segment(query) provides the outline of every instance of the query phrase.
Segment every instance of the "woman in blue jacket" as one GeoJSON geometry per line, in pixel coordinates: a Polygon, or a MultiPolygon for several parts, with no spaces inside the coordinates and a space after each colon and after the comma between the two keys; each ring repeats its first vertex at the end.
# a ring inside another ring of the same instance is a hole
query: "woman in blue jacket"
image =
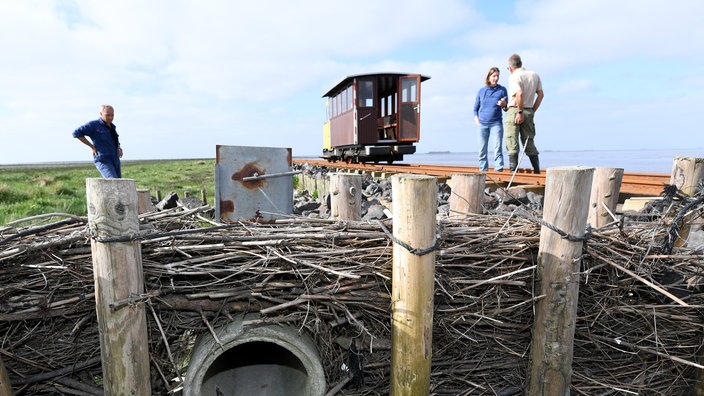
{"type": "Polygon", "coordinates": [[[479,128],[479,166],[481,171],[488,171],[488,166],[487,151],[490,135],[494,135],[494,171],[502,172],[504,167],[502,146],[503,142],[503,133],[502,110],[506,105],[507,93],[506,88],[498,84],[500,73],[498,67],[491,67],[485,79],[485,86],[478,91],[475,101],[474,108],[474,119],[476,124],[479,128]]]}

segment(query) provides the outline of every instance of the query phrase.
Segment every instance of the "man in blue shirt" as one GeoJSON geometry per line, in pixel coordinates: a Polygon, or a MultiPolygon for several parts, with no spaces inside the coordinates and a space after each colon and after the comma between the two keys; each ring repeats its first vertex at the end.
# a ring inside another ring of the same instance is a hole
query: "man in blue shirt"
{"type": "Polygon", "coordinates": [[[100,119],[91,121],[75,130],[72,135],[83,143],[91,148],[93,156],[94,164],[104,178],[121,178],[120,158],[124,155],[119,142],[119,136],[116,131],[116,127],[113,123],[114,115],[114,110],[112,106],[108,105],[101,105],[99,109],[100,119]],[[86,137],[90,137],[89,141],[86,137]]]}

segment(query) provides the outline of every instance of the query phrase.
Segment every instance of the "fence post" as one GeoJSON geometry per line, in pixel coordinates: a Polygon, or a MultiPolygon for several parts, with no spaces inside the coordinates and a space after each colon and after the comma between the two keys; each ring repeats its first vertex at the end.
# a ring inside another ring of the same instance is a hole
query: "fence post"
{"type": "Polygon", "coordinates": [[[609,212],[614,213],[619,200],[621,182],[622,182],[624,170],[621,168],[616,168],[596,167],[594,173],[590,200],[589,207],[588,224],[595,228],[600,228],[613,221],[615,221],[609,212]]]}
{"type": "Polygon", "coordinates": [[[675,185],[680,191],[689,196],[693,196],[696,192],[697,185],[704,177],[704,158],[680,157],[675,157],[674,159],[670,182],[671,185],[675,185]]]}
{"type": "MultiPolygon", "coordinates": [[[[698,183],[704,179],[704,158],[676,157],[674,159],[670,182],[671,185],[675,185],[680,191],[688,196],[694,196],[698,183]]],[[[692,225],[692,215],[686,216],[678,233],[678,237],[674,244],[677,246],[682,246],[686,245],[692,225]]],[[[696,375],[696,382],[694,392],[694,396],[704,396],[704,370],[697,368],[696,375]]],[[[699,356],[698,363],[704,363],[704,357],[699,356]]]]}
{"type": "MultiPolygon", "coordinates": [[[[699,182],[704,182],[704,158],[679,157],[675,157],[671,175],[670,184],[675,186],[684,194],[690,197],[696,195],[699,182]]],[[[676,240],[674,242],[674,247],[681,247],[687,244],[693,223],[701,222],[694,214],[691,213],[685,216],[679,227],[676,240]]]]}
{"type": "Polygon", "coordinates": [[[154,210],[153,204],[151,200],[150,189],[137,189],[138,209],[138,214],[148,213],[154,210]]]}
{"type": "Polygon", "coordinates": [[[332,173],[330,176],[330,216],[335,220],[351,220],[356,221],[361,220],[361,203],[362,175],[358,174],[342,173],[332,173]]]}
{"type": "Polygon", "coordinates": [[[433,248],[436,240],[437,178],[428,176],[401,174],[392,176],[393,216],[393,234],[394,238],[392,276],[392,345],[391,368],[391,395],[425,395],[429,393],[432,350],[432,339],[433,303],[435,271],[435,252],[433,248]],[[414,254],[409,249],[430,250],[422,254],[414,254]]]}
{"type": "Polygon", "coordinates": [[[140,243],[129,238],[139,231],[137,194],[134,179],[101,179],[86,179],[88,211],[88,225],[92,236],[91,245],[95,285],[96,307],[100,339],[104,390],[106,396],[119,395],[151,395],[147,330],[145,310],[142,304],[128,302],[144,293],[144,286],[140,243]]]}
{"type": "Polygon", "coordinates": [[[484,200],[484,192],[486,181],[486,174],[482,173],[467,174],[453,173],[450,180],[451,186],[451,195],[449,201],[449,217],[452,219],[466,219],[468,214],[482,214],[484,210],[483,206],[484,200]]]}
{"type": "MultiPolygon", "coordinates": [[[[579,274],[583,242],[569,240],[553,229],[543,225],[541,229],[538,257],[538,267],[536,277],[536,290],[542,298],[536,303],[536,313],[531,348],[531,359],[529,395],[568,395],[571,381],[574,333],[576,321],[579,285],[579,274]]],[[[571,236],[584,237],[594,168],[580,167],[557,167],[547,169],[543,219],[546,223],[571,236]]]]}
{"type": "Polygon", "coordinates": [[[203,205],[207,205],[207,198],[206,191],[205,189],[201,189],[201,200],[203,204],[203,205]]]}
{"type": "Polygon", "coordinates": [[[9,377],[2,359],[0,356],[0,395],[12,396],[13,392],[11,384],[9,380],[9,377]]]}

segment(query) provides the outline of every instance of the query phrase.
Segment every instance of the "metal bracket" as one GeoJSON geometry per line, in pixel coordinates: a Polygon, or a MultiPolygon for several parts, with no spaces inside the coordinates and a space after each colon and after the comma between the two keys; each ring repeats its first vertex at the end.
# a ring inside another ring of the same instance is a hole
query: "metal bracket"
{"type": "Polygon", "coordinates": [[[251,181],[264,179],[268,178],[279,177],[288,176],[298,174],[303,172],[301,171],[290,171],[292,172],[273,173],[271,174],[259,175],[255,173],[253,176],[243,177],[242,180],[245,181],[251,181]]]}

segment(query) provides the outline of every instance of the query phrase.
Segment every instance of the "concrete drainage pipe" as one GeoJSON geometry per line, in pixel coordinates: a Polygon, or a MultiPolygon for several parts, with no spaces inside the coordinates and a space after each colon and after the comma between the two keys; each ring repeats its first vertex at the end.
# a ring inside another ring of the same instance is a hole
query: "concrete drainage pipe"
{"type": "Polygon", "coordinates": [[[296,329],[284,326],[270,325],[243,329],[243,319],[239,318],[216,332],[222,346],[217,344],[210,333],[200,338],[194,347],[184,381],[183,396],[255,396],[277,395],[282,396],[323,396],[326,388],[325,377],[319,355],[313,341],[306,335],[301,335],[296,329]]]}

